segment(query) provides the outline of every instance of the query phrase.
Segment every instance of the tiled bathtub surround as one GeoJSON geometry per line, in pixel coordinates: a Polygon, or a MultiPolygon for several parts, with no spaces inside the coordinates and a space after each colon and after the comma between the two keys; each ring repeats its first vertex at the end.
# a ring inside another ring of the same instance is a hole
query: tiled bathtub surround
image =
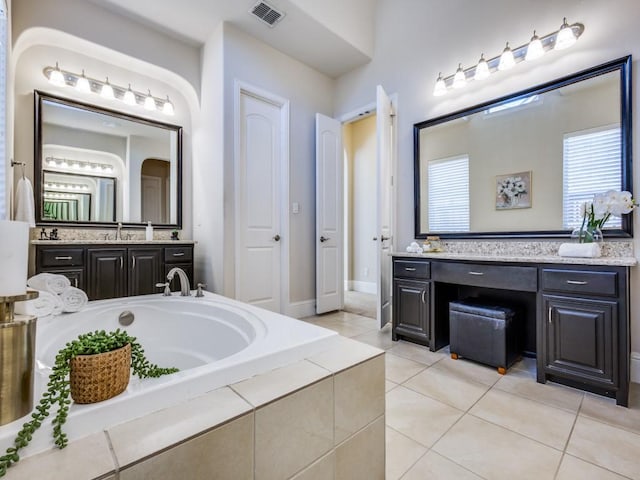
{"type": "Polygon", "coordinates": [[[147,478],[157,480],[181,478],[190,479],[249,479],[262,480],[291,478],[297,480],[326,479],[384,479],[385,465],[385,365],[383,352],[371,346],[342,337],[339,344],[330,350],[296,363],[211,392],[174,407],[158,411],[72,443],[62,451],[56,449],[23,459],[8,471],[8,478],[86,479],[129,480],[147,478]]]}

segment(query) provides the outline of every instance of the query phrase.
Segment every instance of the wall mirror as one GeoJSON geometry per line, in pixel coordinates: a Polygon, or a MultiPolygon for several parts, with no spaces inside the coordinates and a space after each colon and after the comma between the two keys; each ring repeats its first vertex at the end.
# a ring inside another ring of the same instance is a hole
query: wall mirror
{"type": "MultiPolygon", "coordinates": [[[[415,234],[417,239],[436,234],[446,238],[472,238],[565,237],[581,223],[580,204],[607,190],[631,190],[631,60],[629,56],[489,102],[414,125],[415,234]]],[[[632,220],[626,214],[622,219],[613,217],[605,225],[605,237],[632,237],[632,220]]]]}
{"type": "Polygon", "coordinates": [[[182,128],[121,113],[35,91],[35,146],[34,183],[36,223],[40,225],[105,226],[119,222],[129,226],[145,225],[149,220],[158,227],[181,228],[182,128]]]}

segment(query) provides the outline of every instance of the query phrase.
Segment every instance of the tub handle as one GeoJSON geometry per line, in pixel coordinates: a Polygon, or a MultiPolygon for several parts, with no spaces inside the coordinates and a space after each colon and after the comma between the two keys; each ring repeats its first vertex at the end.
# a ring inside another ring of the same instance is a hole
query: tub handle
{"type": "Polygon", "coordinates": [[[207,285],[202,283],[197,283],[197,291],[195,297],[204,297],[204,293],[203,293],[202,289],[207,287],[207,285]]]}
{"type": "Polygon", "coordinates": [[[170,285],[170,283],[168,282],[159,282],[161,283],[156,283],[156,288],[164,288],[163,294],[161,295],[166,296],[171,296],[170,285]]]}

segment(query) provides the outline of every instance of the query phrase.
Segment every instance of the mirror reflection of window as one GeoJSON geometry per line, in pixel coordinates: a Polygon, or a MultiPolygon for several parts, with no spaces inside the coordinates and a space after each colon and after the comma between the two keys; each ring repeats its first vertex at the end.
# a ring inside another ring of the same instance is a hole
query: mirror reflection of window
{"type": "MultiPolygon", "coordinates": [[[[565,134],[563,142],[563,181],[564,185],[563,208],[563,228],[573,229],[581,226],[583,220],[580,212],[582,203],[592,201],[595,194],[599,194],[611,190],[619,190],[622,181],[620,168],[621,162],[621,131],[619,126],[609,126],[565,134]]],[[[612,216],[607,223],[605,228],[621,228],[622,223],[620,217],[612,216]]]]}
{"type": "Polygon", "coordinates": [[[435,232],[468,232],[470,227],[469,180],[469,158],[467,154],[457,157],[433,160],[428,162],[428,220],[429,230],[435,232]]]}
{"type": "Polygon", "coordinates": [[[155,159],[147,159],[142,163],[141,176],[141,212],[143,222],[152,222],[152,224],[160,224],[169,223],[170,179],[170,163],[166,161],[155,159]]]}

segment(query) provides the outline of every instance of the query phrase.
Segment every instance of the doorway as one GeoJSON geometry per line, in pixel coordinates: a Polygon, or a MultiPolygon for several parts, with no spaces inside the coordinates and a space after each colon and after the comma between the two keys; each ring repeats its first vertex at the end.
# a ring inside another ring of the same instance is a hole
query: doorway
{"type": "Polygon", "coordinates": [[[377,120],[375,112],[368,112],[353,121],[343,124],[342,131],[344,147],[344,276],[344,310],[353,313],[374,318],[376,317],[377,268],[376,263],[376,243],[373,239],[376,235],[376,159],[377,151],[376,124],[377,120]]]}

